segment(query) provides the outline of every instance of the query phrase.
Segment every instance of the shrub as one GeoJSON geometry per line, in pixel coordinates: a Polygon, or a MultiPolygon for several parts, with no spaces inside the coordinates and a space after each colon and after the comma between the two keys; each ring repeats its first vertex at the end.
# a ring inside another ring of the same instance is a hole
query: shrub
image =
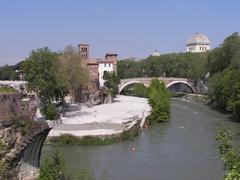
{"type": "Polygon", "coordinates": [[[55,137],[50,138],[49,141],[51,143],[65,145],[65,144],[72,145],[105,145],[117,143],[123,141],[127,141],[132,140],[137,136],[139,135],[139,131],[140,131],[138,127],[132,129],[131,130],[125,131],[121,134],[118,136],[100,137],[89,136],[79,137],[69,134],[62,134],[61,136],[55,137]]]}
{"type": "Polygon", "coordinates": [[[153,79],[147,91],[148,101],[151,107],[152,107],[152,111],[148,118],[147,118],[150,124],[154,122],[163,122],[168,120],[170,116],[170,95],[163,82],[161,82],[157,79],[153,79]]]}
{"type": "Polygon", "coordinates": [[[219,144],[218,149],[219,147],[219,158],[223,161],[226,171],[225,180],[236,180],[240,179],[240,152],[238,148],[233,147],[232,142],[232,136],[230,131],[223,128],[217,128],[217,132],[216,139],[217,140],[219,144]]]}
{"type": "Polygon", "coordinates": [[[44,115],[45,115],[48,120],[51,120],[58,119],[58,113],[56,108],[54,104],[50,104],[48,105],[43,108],[41,109],[43,110],[41,110],[44,115]]]}
{"type": "Polygon", "coordinates": [[[61,155],[60,156],[59,152],[55,152],[52,156],[53,157],[46,157],[43,161],[40,167],[39,180],[50,180],[63,179],[65,170],[65,162],[61,155]]]}

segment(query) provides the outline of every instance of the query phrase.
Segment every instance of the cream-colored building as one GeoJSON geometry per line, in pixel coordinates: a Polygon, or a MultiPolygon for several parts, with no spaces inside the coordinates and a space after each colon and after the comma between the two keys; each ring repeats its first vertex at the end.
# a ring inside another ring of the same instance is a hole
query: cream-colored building
{"type": "Polygon", "coordinates": [[[210,42],[207,36],[201,33],[196,33],[192,35],[188,40],[186,46],[186,51],[189,52],[196,53],[200,52],[204,52],[209,51],[211,47],[210,46],[210,42]]]}
{"type": "Polygon", "coordinates": [[[157,50],[155,50],[153,54],[151,55],[155,57],[156,57],[160,56],[160,52],[157,50]]]}

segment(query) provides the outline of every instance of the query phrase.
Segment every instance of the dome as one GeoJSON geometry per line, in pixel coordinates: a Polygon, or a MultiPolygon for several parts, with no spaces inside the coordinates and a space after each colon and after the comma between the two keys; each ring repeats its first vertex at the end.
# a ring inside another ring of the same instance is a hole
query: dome
{"type": "Polygon", "coordinates": [[[160,56],[160,54],[158,50],[154,50],[156,51],[151,55],[154,56],[160,56]]]}
{"type": "Polygon", "coordinates": [[[209,41],[208,37],[201,33],[196,33],[194,34],[189,38],[187,42],[187,46],[194,45],[210,45],[210,41],[209,41]]]}

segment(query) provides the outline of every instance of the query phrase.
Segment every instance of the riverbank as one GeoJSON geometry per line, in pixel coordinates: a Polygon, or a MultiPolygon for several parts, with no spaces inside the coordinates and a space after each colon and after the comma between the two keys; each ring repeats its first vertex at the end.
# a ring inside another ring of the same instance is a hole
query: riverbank
{"type": "MultiPolygon", "coordinates": [[[[90,139],[94,142],[99,141],[103,141],[111,139],[118,141],[122,139],[122,135],[127,134],[135,134],[136,126],[138,130],[142,126],[145,119],[150,113],[151,109],[148,104],[147,99],[143,98],[125,96],[119,95],[112,104],[103,104],[90,108],[86,106],[82,106],[81,110],[73,112],[66,114],[66,117],[62,117],[62,124],[57,125],[53,127],[48,136],[49,142],[57,142],[57,140],[62,140],[63,137],[68,139],[70,138],[77,142],[77,144],[81,144],[80,141],[83,140],[90,139]],[[128,132],[133,131],[130,133],[128,132]]],[[[129,136],[132,137],[132,135],[129,136]]]]}

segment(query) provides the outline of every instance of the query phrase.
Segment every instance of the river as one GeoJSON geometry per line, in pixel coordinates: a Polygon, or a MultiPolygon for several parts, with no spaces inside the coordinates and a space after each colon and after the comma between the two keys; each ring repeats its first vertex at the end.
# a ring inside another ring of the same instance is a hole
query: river
{"type": "Polygon", "coordinates": [[[224,172],[222,162],[217,158],[218,152],[217,145],[215,138],[216,127],[223,126],[232,129],[234,133],[238,133],[237,129],[240,129],[240,123],[236,123],[229,120],[228,115],[222,114],[211,109],[207,106],[192,102],[173,99],[171,103],[171,119],[168,123],[157,124],[143,130],[140,136],[133,141],[118,144],[103,146],[55,146],[45,145],[43,148],[43,157],[54,149],[58,149],[63,154],[69,169],[73,170],[77,170],[83,167],[93,170],[95,175],[99,177],[103,174],[107,174],[108,178],[112,180],[218,180],[223,178],[224,172]],[[129,150],[133,147],[137,149],[133,152],[129,150]]]}

